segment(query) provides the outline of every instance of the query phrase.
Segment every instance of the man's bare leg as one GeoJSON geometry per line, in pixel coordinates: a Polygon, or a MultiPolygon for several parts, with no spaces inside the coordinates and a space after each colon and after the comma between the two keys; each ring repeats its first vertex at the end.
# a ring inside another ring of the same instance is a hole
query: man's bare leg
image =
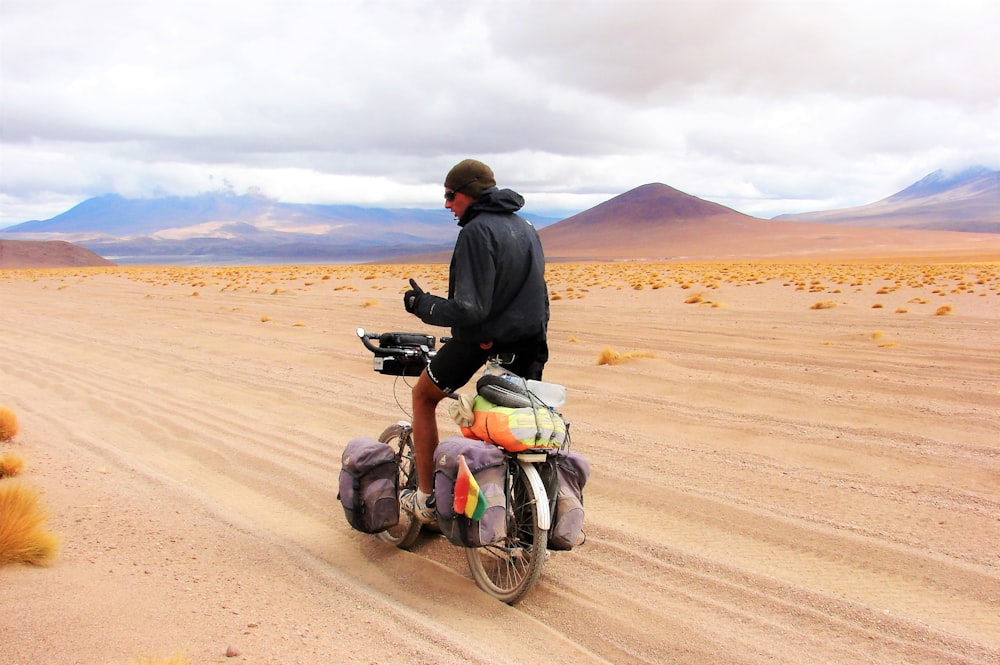
{"type": "Polygon", "coordinates": [[[436,416],[436,407],[446,395],[430,379],[425,370],[420,376],[412,391],[413,425],[413,438],[416,460],[418,487],[421,492],[427,494],[433,494],[434,452],[439,442],[439,438],[436,416]]]}

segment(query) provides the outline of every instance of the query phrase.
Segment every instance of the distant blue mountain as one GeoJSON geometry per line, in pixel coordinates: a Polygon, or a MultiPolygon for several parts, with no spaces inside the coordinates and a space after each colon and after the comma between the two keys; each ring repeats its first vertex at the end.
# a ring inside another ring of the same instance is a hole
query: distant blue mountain
{"type": "Polygon", "coordinates": [[[803,221],[866,227],[897,228],[992,233],[1000,233],[1000,171],[983,166],[976,166],[951,174],[939,169],[893,195],[870,204],[851,208],[784,215],[773,218],[784,221],[803,221]]]}
{"type": "Polygon", "coordinates": [[[961,188],[965,189],[967,195],[992,192],[996,195],[998,182],[1000,184],[1000,172],[984,166],[976,166],[951,174],[939,169],[935,171],[903,190],[884,200],[891,202],[898,202],[931,197],[961,188]]]}
{"type": "Polygon", "coordinates": [[[122,236],[152,233],[168,229],[222,221],[255,224],[265,221],[279,221],[301,226],[319,222],[339,224],[416,222],[436,226],[452,226],[454,222],[447,210],[366,208],[350,205],[290,204],[258,196],[210,193],[187,197],[174,196],[145,199],[129,199],[116,194],[107,194],[86,200],[67,211],[49,219],[24,222],[4,229],[9,232],[80,233],[88,232],[122,236]]]}
{"type": "MultiPolygon", "coordinates": [[[[192,262],[198,257],[221,257],[230,262],[245,258],[267,258],[325,260],[369,260],[450,249],[458,232],[456,221],[447,209],[390,208],[368,208],[359,206],[285,203],[254,194],[211,193],[187,197],[172,196],[147,199],[129,199],[113,193],[91,198],[50,219],[29,221],[4,228],[2,234],[9,239],[58,239],[73,242],[106,257],[142,262],[142,257],[183,257],[192,262]]],[[[559,220],[528,214],[528,218],[541,227],[559,220]]]]}

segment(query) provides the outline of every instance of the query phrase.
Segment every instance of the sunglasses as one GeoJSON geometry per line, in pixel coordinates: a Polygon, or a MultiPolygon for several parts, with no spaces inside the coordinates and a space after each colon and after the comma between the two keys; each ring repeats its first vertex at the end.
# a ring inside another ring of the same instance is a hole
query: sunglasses
{"type": "Polygon", "coordinates": [[[446,190],[444,194],[444,199],[450,202],[454,202],[456,194],[466,187],[479,180],[479,178],[477,177],[460,186],[450,190],[446,190]]]}

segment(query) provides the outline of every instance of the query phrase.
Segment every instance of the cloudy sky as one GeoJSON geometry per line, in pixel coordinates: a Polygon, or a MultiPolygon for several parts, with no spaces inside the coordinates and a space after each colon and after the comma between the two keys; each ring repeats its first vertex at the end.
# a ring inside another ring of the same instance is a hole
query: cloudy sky
{"type": "Polygon", "coordinates": [[[0,226],[53,216],[91,196],[113,192],[129,197],[256,189],[280,201],[427,207],[440,206],[443,176],[456,161],[471,155],[492,165],[500,183],[523,193],[530,211],[578,212],[644,183],[659,182],[760,217],[868,203],[894,193],[936,169],[1000,165],[1000,3],[993,0],[465,0],[3,0],[0,10],[0,226]]]}

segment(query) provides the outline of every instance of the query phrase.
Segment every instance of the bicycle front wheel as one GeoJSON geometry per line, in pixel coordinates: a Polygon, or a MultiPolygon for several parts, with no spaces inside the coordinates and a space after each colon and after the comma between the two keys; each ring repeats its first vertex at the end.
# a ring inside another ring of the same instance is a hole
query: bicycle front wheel
{"type": "Polygon", "coordinates": [[[538,526],[538,498],[524,471],[515,466],[508,482],[507,537],[495,545],[466,549],[466,557],[473,577],[477,585],[488,594],[508,604],[512,605],[520,601],[539,579],[546,556],[547,538],[548,532],[538,526]]]}
{"type": "MultiPolygon", "coordinates": [[[[417,488],[417,481],[415,459],[411,428],[407,425],[397,424],[389,427],[379,436],[379,441],[390,445],[395,449],[399,490],[417,488]]],[[[399,510],[399,520],[395,526],[378,533],[377,537],[382,540],[393,544],[398,548],[407,549],[415,543],[421,531],[421,524],[408,512],[404,510],[399,510]]]]}

